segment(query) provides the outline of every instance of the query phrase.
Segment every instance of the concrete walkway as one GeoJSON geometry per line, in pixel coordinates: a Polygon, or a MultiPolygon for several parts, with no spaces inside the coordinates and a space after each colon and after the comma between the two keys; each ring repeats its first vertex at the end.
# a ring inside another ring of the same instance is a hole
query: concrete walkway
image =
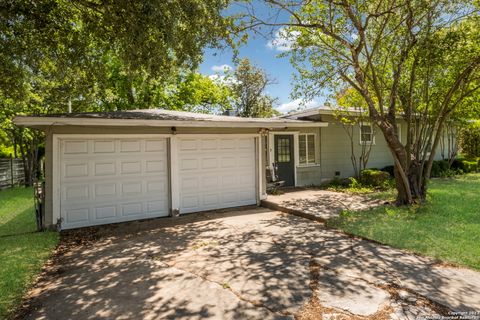
{"type": "Polygon", "coordinates": [[[36,287],[30,293],[30,308],[18,318],[37,319],[291,319],[413,319],[420,316],[446,314],[450,310],[480,310],[480,273],[469,270],[442,266],[429,259],[348,236],[325,228],[322,224],[295,216],[260,208],[253,208],[235,211],[201,214],[171,219],[160,219],[91,230],[64,238],[65,251],[55,259],[36,287]]]}
{"type": "Polygon", "coordinates": [[[285,193],[278,195],[268,195],[267,199],[262,201],[262,205],[274,210],[279,210],[322,222],[336,216],[343,211],[348,210],[365,210],[382,204],[383,202],[379,200],[373,200],[361,195],[354,195],[343,193],[317,189],[295,189],[290,191],[288,189],[285,193]]]}

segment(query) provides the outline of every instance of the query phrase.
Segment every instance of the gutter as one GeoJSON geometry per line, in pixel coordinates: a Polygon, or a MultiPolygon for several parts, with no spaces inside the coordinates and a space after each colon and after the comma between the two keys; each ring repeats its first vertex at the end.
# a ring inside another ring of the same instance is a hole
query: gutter
{"type": "Polygon", "coordinates": [[[47,117],[17,116],[12,121],[17,125],[25,127],[68,126],[126,126],[130,127],[134,126],[155,127],[203,127],[226,128],[283,128],[322,127],[327,127],[328,123],[324,122],[280,120],[270,121],[236,121],[194,120],[169,120],[135,119],[106,119],[84,118],[69,118],[47,117]]]}

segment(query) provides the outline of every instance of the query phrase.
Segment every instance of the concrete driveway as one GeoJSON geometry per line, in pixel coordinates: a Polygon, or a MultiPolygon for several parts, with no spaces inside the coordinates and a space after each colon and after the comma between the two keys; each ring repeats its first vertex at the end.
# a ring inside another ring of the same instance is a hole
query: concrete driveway
{"type": "Polygon", "coordinates": [[[322,224],[299,217],[261,208],[245,208],[242,210],[200,214],[174,219],[160,219],[83,231],[83,243],[79,234],[69,234],[64,239],[67,249],[56,257],[53,263],[31,292],[28,313],[21,316],[30,319],[279,319],[285,318],[310,319],[412,319],[420,315],[446,314],[451,310],[480,310],[480,273],[465,269],[441,266],[431,260],[348,236],[325,228],[322,224]]]}

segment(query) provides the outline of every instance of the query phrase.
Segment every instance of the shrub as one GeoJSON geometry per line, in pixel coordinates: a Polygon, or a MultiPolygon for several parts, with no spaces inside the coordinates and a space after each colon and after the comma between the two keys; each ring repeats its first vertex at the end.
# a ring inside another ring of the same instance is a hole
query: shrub
{"type": "Polygon", "coordinates": [[[460,172],[464,172],[464,165],[462,160],[456,159],[452,162],[451,169],[460,172]]]}
{"type": "Polygon", "coordinates": [[[447,160],[436,160],[438,161],[433,161],[431,171],[431,177],[442,177],[446,171],[450,169],[449,166],[449,164],[447,160]]]}
{"type": "Polygon", "coordinates": [[[326,185],[329,187],[335,188],[340,187],[349,187],[351,180],[348,178],[343,178],[335,177],[326,185]]]}
{"type": "Polygon", "coordinates": [[[386,184],[390,178],[390,176],[388,172],[378,170],[370,169],[365,169],[367,170],[362,170],[360,174],[360,182],[365,185],[367,185],[373,187],[384,188],[386,184]]]}
{"type": "Polygon", "coordinates": [[[478,163],[479,162],[475,161],[462,160],[463,166],[463,171],[466,173],[476,172],[478,169],[478,163]]]}
{"type": "Polygon", "coordinates": [[[391,177],[394,177],[394,166],[392,165],[388,165],[390,166],[387,166],[381,169],[381,171],[388,172],[391,177]]]}

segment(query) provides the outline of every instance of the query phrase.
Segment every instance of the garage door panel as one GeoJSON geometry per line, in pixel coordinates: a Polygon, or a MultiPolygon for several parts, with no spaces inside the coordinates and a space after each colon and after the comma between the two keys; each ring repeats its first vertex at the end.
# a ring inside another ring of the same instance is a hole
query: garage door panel
{"type": "Polygon", "coordinates": [[[242,150],[242,149],[249,150],[253,147],[252,146],[253,142],[251,138],[241,138],[237,140],[237,147],[242,150]]]}
{"type": "Polygon", "coordinates": [[[145,173],[161,173],[166,171],[166,162],[161,160],[147,160],[145,164],[145,173]]]}
{"type": "Polygon", "coordinates": [[[132,160],[128,161],[121,161],[120,169],[121,167],[120,174],[122,175],[141,174],[142,172],[142,162],[139,160],[135,161],[132,160]]]}
{"type": "Polygon", "coordinates": [[[95,220],[114,219],[117,215],[117,207],[112,205],[113,206],[109,206],[97,207],[94,209],[95,213],[95,220]]]}
{"type": "Polygon", "coordinates": [[[88,152],[88,141],[79,141],[75,140],[71,141],[66,140],[68,141],[64,141],[64,152],[66,155],[73,154],[77,155],[78,154],[87,154],[88,152]]]}
{"type": "Polygon", "coordinates": [[[234,139],[221,139],[220,142],[220,149],[223,150],[231,150],[235,149],[236,145],[236,140],[234,139]]]}
{"type": "Polygon", "coordinates": [[[122,196],[135,195],[141,195],[142,193],[142,181],[128,181],[130,182],[122,183],[121,184],[122,196]]]}
{"type": "Polygon", "coordinates": [[[193,155],[192,158],[185,158],[180,160],[180,170],[194,170],[198,169],[198,159],[194,158],[193,159],[193,155]]]}
{"type": "Polygon", "coordinates": [[[143,218],[167,216],[169,212],[168,203],[167,143],[165,138],[106,139],[87,138],[83,139],[61,141],[61,152],[60,157],[62,172],[60,176],[61,201],[60,206],[60,213],[63,220],[62,225],[64,229],[133,220],[143,218]]]}
{"type": "Polygon", "coordinates": [[[103,161],[101,162],[94,162],[93,167],[94,167],[93,171],[93,175],[96,176],[107,176],[116,175],[117,172],[116,167],[116,162],[114,161],[103,161]]]}
{"type": "Polygon", "coordinates": [[[236,158],[232,156],[233,157],[222,157],[221,160],[221,167],[225,169],[231,168],[235,168],[236,164],[236,158]]]}
{"type": "Polygon", "coordinates": [[[159,139],[157,140],[153,139],[151,140],[146,140],[145,143],[145,152],[166,152],[166,145],[167,147],[166,140],[164,139],[159,139]]]}
{"type": "Polygon", "coordinates": [[[198,140],[196,139],[189,139],[183,138],[185,139],[181,139],[179,145],[179,150],[182,151],[193,151],[197,150],[197,146],[198,140]]]}
{"type": "Polygon", "coordinates": [[[74,208],[63,211],[65,212],[66,222],[70,224],[81,224],[89,221],[89,208],[74,208]]]}
{"type": "Polygon", "coordinates": [[[146,186],[146,193],[162,194],[167,192],[168,191],[166,187],[167,185],[167,181],[165,180],[160,180],[156,181],[147,181],[145,182],[146,186]]]}
{"type": "Polygon", "coordinates": [[[202,188],[213,189],[211,188],[216,189],[219,187],[219,182],[218,184],[219,178],[218,176],[203,176],[201,180],[202,182],[201,184],[202,188]]]}
{"type": "Polygon", "coordinates": [[[219,194],[205,194],[203,200],[203,204],[206,206],[215,206],[219,204],[220,203],[219,194]]]}
{"type": "Polygon", "coordinates": [[[148,201],[147,203],[146,201],[147,209],[147,213],[150,214],[154,214],[154,215],[158,212],[162,212],[167,210],[168,208],[168,202],[166,201],[148,201]]]}
{"type": "Polygon", "coordinates": [[[183,138],[179,139],[178,157],[179,161],[180,213],[186,213],[214,209],[224,208],[256,203],[255,162],[255,147],[254,138],[183,138]]]}
{"type": "Polygon", "coordinates": [[[201,141],[201,150],[204,151],[208,151],[217,149],[218,141],[217,139],[205,139],[201,141]]]}
{"type": "Polygon", "coordinates": [[[201,169],[217,169],[218,167],[218,162],[217,158],[211,157],[207,157],[209,158],[202,158],[201,160],[202,166],[201,164],[201,169]]]}
{"type": "Polygon", "coordinates": [[[94,198],[100,197],[98,198],[107,197],[113,197],[117,195],[117,184],[114,182],[110,183],[108,183],[94,184],[94,198]]]}
{"type": "Polygon", "coordinates": [[[123,153],[140,152],[141,150],[141,140],[120,140],[120,152],[123,153]]]}
{"type": "Polygon", "coordinates": [[[199,196],[200,195],[190,194],[184,194],[181,198],[181,208],[185,210],[184,212],[182,209],[182,213],[187,212],[191,212],[195,211],[198,206],[200,205],[199,196]]]}
{"type": "Polygon", "coordinates": [[[84,177],[88,177],[89,175],[89,167],[87,162],[80,162],[76,161],[78,162],[71,162],[65,163],[64,162],[62,175],[66,178],[84,177]]]}
{"type": "Polygon", "coordinates": [[[67,185],[62,191],[62,198],[63,200],[72,201],[81,201],[88,200],[89,198],[89,185],[84,184],[82,185],[67,185]]]}
{"type": "Polygon", "coordinates": [[[114,153],[116,150],[116,145],[115,140],[102,140],[98,141],[93,141],[93,152],[96,153],[114,153]]]}

